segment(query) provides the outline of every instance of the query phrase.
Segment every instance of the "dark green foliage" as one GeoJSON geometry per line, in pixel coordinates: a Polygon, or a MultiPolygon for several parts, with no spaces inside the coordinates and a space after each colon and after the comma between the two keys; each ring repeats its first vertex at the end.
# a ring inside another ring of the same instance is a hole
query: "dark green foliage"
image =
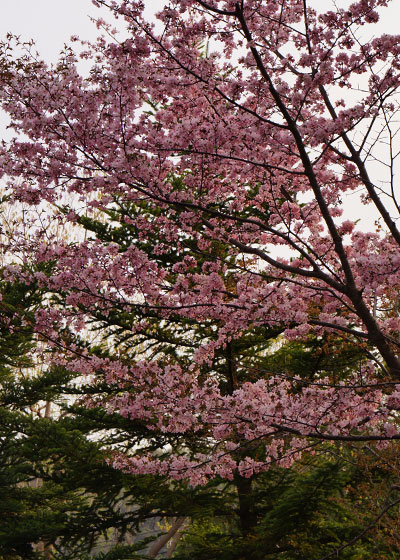
{"type": "MultiPolygon", "coordinates": [[[[338,549],[362,533],[367,519],[373,519],[374,515],[365,505],[359,510],[356,505],[356,496],[362,497],[363,489],[358,486],[359,478],[364,472],[352,462],[341,460],[332,460],[323,455],[297,464],[291,469],[272,469],[267,473],[255,477],[252,482],[252,495],[257,521],[251,532],[246,535],[241,531],[237,505],[234,494],[228,494],[232,502],[232,515],[228,517],[215,514],[211,517],[205,516],[195,521],[187,531],[174,556],[178,560],[318,560],[338,549]]],[[[385,542],[385,533],[374,535],[368,532],[350,546],[345,548],[337,557],[352,560],[371,558],[392,558],[393,545],[385,542]]]]}
{"type": "MultiPolygon", "coordinates": [[[[72,406],[75,399],[85,394],[89,388],[84,383],[76,384],[74,374],[61,368],[48,368],[40,364],[40,341],[34,337],[33,320],[34,310],[40,303],[43,294],[36,285],[4,282],[0,286],[1,295],[0,350],[0,558],[10,560],[24,560],[44,557],[40,549],[46,548],[54,558],[76,560],[87,557],[99,542],[110,537],[123,542],[126,533],[134,535],[149,512],[154,516],[152,504],[158,482],[143,479],[137,480],[111,468],[106,462],[104,447],[113,443],[114,439],[111,429],[118,428],[122,418],[107,416],[100,410],[72,406]]],[[[137,431],[138,427],[130,425],[130,430],[137,431]]]]}

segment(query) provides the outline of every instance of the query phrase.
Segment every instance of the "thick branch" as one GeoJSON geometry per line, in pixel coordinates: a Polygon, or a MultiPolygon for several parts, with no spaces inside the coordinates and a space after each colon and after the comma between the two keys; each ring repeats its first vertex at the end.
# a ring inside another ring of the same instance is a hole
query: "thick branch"
{"type": "Polygon", "coordinates": [[[294,434],[298,436],[326,441],[360,442],[363,441],[383,441],[400,440],[400,434],[396,434],[391,436],[370,435],[364,434],[366,435],[349,435],[331,434],[315,432],[310,432],[306,434],[297,429],[274,423],[271,423],[271,426],[283,432],[294,434]]]}

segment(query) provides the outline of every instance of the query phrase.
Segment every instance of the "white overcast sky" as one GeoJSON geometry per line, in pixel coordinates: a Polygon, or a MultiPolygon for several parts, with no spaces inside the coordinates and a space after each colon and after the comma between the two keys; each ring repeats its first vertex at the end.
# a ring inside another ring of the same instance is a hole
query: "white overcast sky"
{"type": "Polygon", "coordinates": [[[62,48],[65,42],[68,42],[71,35],[75,34],[85,38],[95,38],[97,29],[94,24],[89,20],[89,16],[96,16],[99,10],[94,7],[90,0],[0,0],[1,7],[0,16],[0,37],[4,38],[7,32],[11,32],[27,40],[33,38],[37,44],[38,49],[43,58],[49,61],[57,60],[57,54],[62,48]]]}
{"type": "MultiPolygon", "coordinates": [[[[34,39],[41,55],[47,62],[54,62],[57,58],[58,53],[69,40],[72,34],[84,39],[94,40],[99,31],[89,17],[102,17],[108,21],[113,21],[108,10],[96,8],[90,0],[0,0],[0,39],[4,38],[9,31],[25,40],[34,39]]],[[[163,0],[146,1],[146,12],[157,12],[164,4],[163,0]]]]}

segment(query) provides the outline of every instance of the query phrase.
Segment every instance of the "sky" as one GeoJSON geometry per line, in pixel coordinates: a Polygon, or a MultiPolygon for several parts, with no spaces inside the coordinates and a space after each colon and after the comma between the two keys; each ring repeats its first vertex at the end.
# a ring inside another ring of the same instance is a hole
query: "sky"
{"type": "MultiPolygon", "coordinates": [[[[101,17],[110,21],[109,10],[96,8],[90,0],[0,0],[1,4],[0,19],[0,39],[4,38],[9,31],[25,40],[34,39],[40,54],[48,62],[56,62],[58,53],[69,40],[71,35],[76,35],[84,39],[94,40],[99,32],[90,18],[101,17]]],[[[163,0],[145,0],[149,13],[158,11],[164,4],[163,0]]]]}
{"type": "Polygon", "coordinates": [[[0,29],[0,37],[4,38],[9,31],[25,40],[34,39],[41,56],[50,62],[56,61],[58,52],[63,48],[64,43],[68,42],[71,35],[77,35],[83,38],[94,39],[97,33],[95,25],[90,21],[89,16],[96,17],[101,11],[94,6],[90,0],[15,0],[9,1],[3,0],[1,8],[0,29]]]}

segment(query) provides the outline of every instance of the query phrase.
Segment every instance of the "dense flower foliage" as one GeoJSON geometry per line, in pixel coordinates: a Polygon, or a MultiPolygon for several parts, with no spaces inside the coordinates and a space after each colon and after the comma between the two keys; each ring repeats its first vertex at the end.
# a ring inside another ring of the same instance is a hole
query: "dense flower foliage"
{"type": "MultiPolygon", "coordinates": [[[[158,25],[145,22],[142,1],[98,1],[124,22],[128,39],[100,39],[94,44],[85,44],[81,56],[93,62],[88,77],[78,74],[76,54],[66,49],[57,67],[50,69],[31,54],[13,60],[11,45],[2,45],[1,101],[16,132],[14,140],[0,149],[2,175],[15,200],[28,205],[38,214],[46,206],[65,228],[83,228],[101,216],[103,229],[65,239],[45,232],[39,220],[13,240],[7,249],[40,263],[52,263],[48,272],[32,272],[13,264],[5,275],[36,281],[53,295],[36,314],[35,331],[54,349],[51,360],[120,388],[109,400],[90,401],[133,420],[143,420],[155,433],[188,434],[202,442],[202,449],[154,453],[143,448],[115,456],[115,466],[141,473],[160,473],[201,483],[216,475],[231,479],[236,470],[245,477],[268,468],[272,460],[288,465],[301,451],[323,440],[384,440],[400,437],[395,418],[400,404],[399,318],[397,308],[400,271],[398,209],[394,179],[396,164],[396,119],[400,78],[400,37],[384,35],[369,40],[368,29],[379,20],[378,11],[388,5],[388,0],[361,0],[348,7],[319,13],[304,0],[172,1],[158,14],[158,25]],[[359,371],[340,378],[290,379],[290,371],[260,372],[257,380],[243,374],[223,390],[215,362],[217,352],[254,330],[265,327],[282,330],[282,341],[335,334],[365,353],[359,371]],[[173,354],[151,353],[153,322],[180,325],[173,354]],[[376,231],[364,232],[357,227],[356,202],[360,192],[363,203],[374,207],[378,217],[376,231]],[[108,335],[109,355],[96,355],[78,341],[91,339],[101,326],[108,335]],[[139,360],[121,340],[140,340],[143,352],[139,360]],[[264,455],[251,453],[253,442],[264,442],[264,455]],[[203,325],[203,336],[195,336],[197,326],[203,325]]],[[[97,24],[113,34],[106,21],[97,24]]]]}

